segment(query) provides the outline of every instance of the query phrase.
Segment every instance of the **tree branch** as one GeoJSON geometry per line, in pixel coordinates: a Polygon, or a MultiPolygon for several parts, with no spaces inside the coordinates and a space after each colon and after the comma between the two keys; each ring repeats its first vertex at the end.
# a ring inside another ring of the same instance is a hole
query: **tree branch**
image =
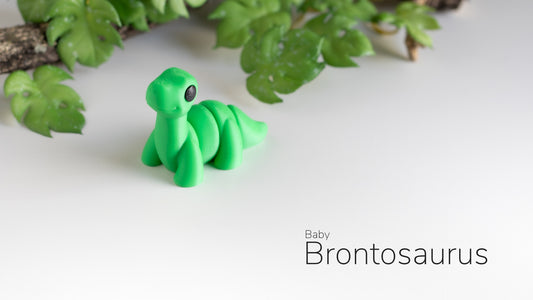
{"type": "MultiPolygon", "coordinates": [[[[61,62],[54,46],[49,46],[46,40],[46,31],[48,24],[44,23],[42,24],[28,24],[12,27],[0,29],[0,74],[8,73],[17,70],[22,70],[34,68],[46,64],[56,64],[61,62]]],[[[116,28],[123,40],[138,34],[142,32],[127,26],[116,28]]],[[[151,29],[155,27],[155,24],[150,24],[151,29]]]]}
{"type": "MultiPolygon", "coordinates": [[[[8,73],[17,70],[24,70],[34,68],[46,64],[56,64],[61,63],[59,56],[54,46],[49,46],[46,40],[46,31],[48,24],[45,23],[41,24],[28,24],[12,27],[0,29],[0,74],[8,73]]],[[[416,2],[423,3],[438,9],[446,9],[457,8],[463,0],[411,0],[416,2]]],[[[406,36],[406,44],[411,60],[415,60],[418,45],[410,36],[406,36]]],[[[133,29],[128,26],[117,28],[123,40],[138,34],[142,32],[133,29]]],[[[401,0],[376,0],[377,3],[391,3],[398,2],[401,0]]],[[[156,24],[149,24],[150,28],[154,28],[156,24]]]]}
{"type": "MultiPolygon", "coordinates": [[[[432,7],[438,10],[442,10],[455,9],[459,8],[460,5],[463,0],[427,0],[425,5],[432,7]]],[[[397,2],[406,1],[417,1],[415,0],[371,0],[378,5],[396,5],[399,3],[397,2]]]]}
{"type": "Polygon", "coordinates": [[[13,27],[0,29],[0,74],[11,72],[16,70],[33,68],[45,64],[51,64],[59,62],[59,58],[54,47],[48,46],[45,35],[47,24],[28,24],[13,27]]]}

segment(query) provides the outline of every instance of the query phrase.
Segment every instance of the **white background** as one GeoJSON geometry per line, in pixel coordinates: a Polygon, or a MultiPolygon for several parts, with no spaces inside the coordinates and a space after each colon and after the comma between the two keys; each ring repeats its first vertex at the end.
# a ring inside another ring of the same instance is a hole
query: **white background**
{"type": "MultiPolygon", "coordinates": [[[[84,98],[87,122],[82,135],[55,134],[53,139],[42,137],[19,126],[9,110],[9,100],[0,95],[0,299],[92,299],[128,300],[143,299],[427,299],[533,299],[533,148],[532,45],[530,19],[533,1],[470,1],[458,11],[436,16],[444,29],[430,33],[436,48],[421,50],[419,63],[406,62],[402,34],[392,38],[371,35],[377,56],[356,59],[361,68],[326,68],[318,78],[277,105],[262,104],[247,94],[238,50],[214,49],[215,37],[212,26],[189,20],[178,21],[126,41],[124,50],[117,49],[109,61],[97,69],[75,66],[74,81],[67,82],[84,98]],[[147,84],[170,65],[186,69],[199,80],[199,99],[210,98],[237,105],[252,117],[268,122],[269,133],[264,143],[246,151],[241,168],[223,172],[206,165],[203,185],[188,189],[175,186],[168,170],[143,166],[139,159],[145,140],[154,126],[155,114],[145,103],[144,95],[147,84]],[[305,266],[305,229],[329,231],[332,237],[324,245],[335,247],[380,247],[487,248],[489,263],[483,266],[386,265],[305,266]]],[[[23,23],[13,0],[0,3],[0,25],[4,27],[23,23]]]]}

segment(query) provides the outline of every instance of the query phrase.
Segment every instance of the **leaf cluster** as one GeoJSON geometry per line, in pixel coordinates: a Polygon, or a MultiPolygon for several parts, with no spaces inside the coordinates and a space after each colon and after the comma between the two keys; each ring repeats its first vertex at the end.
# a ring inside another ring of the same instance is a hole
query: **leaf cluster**
{"type": "Polygon", "coordinates": [[[112,54],[115,46],[122,47],[122,40],[116,28],[118,26],[130,26],[138,30],[145,31],[149,30],[148,22],[159,23],[167,22],[180,17],[189,17],[186,4],[197,8],[207,0],[42,0],[38,1],[30,0],[17,0],[19,9],[25,21],[34,23],[49,22],[46,34],[48,42],[52,46],[57,43],[57,50],[60,57],[67,67],[72,71],[76,62],[86,66],[97,67],[108,59],[112,54]]]}
{"type": "Polygon", "coordinates": [[[432,30],[441,29],[435,18],[428,14],[434,11],[432,8],[411,2],[404,2],[397,7],[395,13],[390,13],[386,12],[378,14],[372,18],[372,21],[376,23],[387,23],[399,28],[405,27],[408,33],[415,41],[424,46],[432,47],[432,39],[424,30],[432,30]]]}
{"type": "Polygon", "coordinates": [[[269,103],[282,102],[277,93],[284,94],[291,93],[317,76],[326,64],[339,67],[357,66],[351,58],[373,54],[373,49],[367,37],[354,27],[359,22],[368,20],[377,12],[373,4],[366,0],[361,0],[356,3],[349,0],[226,0],[209,17],[220,20],[217,30],[217,46],[236,48],[243,47],[241,58],[241,65],[244,71],[250,74],[247,80],[247,88],[250,93],[261,101],[269,103]],[[297,24],[308,10],[314,10],[315,16],[303,24],[297,24]]]}
{"type": "Polygon", "coordinates": [[[337,67],[357,67],[352,58],[369,55],[374,55],[374,51],[369,39],[356,27],[368,22],[386,22],[399,26],[407,26],[408,33],[423,45],[431,45],[431,40],[423,30],[439,28],[435,20],[426,13],[432,11],[428,7],[411,3],[404,3],[398,6],[396,13],[379,13],[373,3],[367,0],[226,0],[210,15],[211,19],[220,20],[217,30],[217,46],[233,48],[243,48],[241,55],[241,65],[244,71],[250,75],[247,80],[247,89],[254,96],[265,103],[273,103],[283,101],[277,94],[292,93],[301,86],[315,78],[326,65],[337,67]]]}
{"type": "MultiPolygon", "coordinates": [[[[161,23],[181,17],[188,17],[187,4],[193,7],[201,6],[207,0],[39,0],[17,0],[19,9],[25,21],[35,23],[49,22],[46,33],[48,43],[56,48],[61,59],[71,72],[77,62],[87,66],[96,67],[108,60],[112,54],[115,46],[122,47],[122,40],[117,30],[117,26],[130,26],[138,30],[145,31],[149,29],[148,22],[161,23]]],[[[50,131],[80,133],[86,121],[81,113],[84,108],[79,95],[69,87],[58,83],[64,80],[73,78],[67,73],[56,67],[46,65],[35,69],[32,80],[25,71],[16,71],[9,75],[4,84],[4,91],[7,97],[14,95],[11,104],[12,111],[17,120],[31,130],[46,136],[51,136],[50,131]]]]}

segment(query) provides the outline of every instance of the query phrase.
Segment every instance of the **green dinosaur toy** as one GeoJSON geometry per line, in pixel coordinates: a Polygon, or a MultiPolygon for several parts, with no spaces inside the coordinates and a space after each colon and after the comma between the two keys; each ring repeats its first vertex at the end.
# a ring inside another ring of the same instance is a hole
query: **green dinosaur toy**
{"type": "Polygon", "coordinates": [[[267,131],[267,125],[250,118],[238,108],[232,105],[227,105],[214,100],[208,100],[192,105],[196,97],[197,83],[195,78],[185,71],[177,68],[169,68],[153,81],[147,89],[146,98],[148,105],[157,112],[155,128],[149,137],[142,153],[142,162],[149,166],[157,166],[163,164],[168,170],[175,172],[174,181],[178,186],[189,187],[197,185],[203,180],[203,164],[210,161],[217,169],[229,170],[241,165],[243,149],[259,144],[265,138],[267,131]]]}

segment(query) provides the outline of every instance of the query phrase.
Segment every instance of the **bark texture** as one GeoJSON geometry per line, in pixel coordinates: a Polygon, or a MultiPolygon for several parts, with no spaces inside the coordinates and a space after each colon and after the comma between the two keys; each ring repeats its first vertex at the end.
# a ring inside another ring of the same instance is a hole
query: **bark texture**
{"type": "MultiPolygon", "coordinates": [[[[438,10],[457,9],[460,5],[463,0],[427,0],[425,5],[427,5],[434,8],[438,10]]],[[[380,4],[393,5],[399,3],[397,2],[408,1],[406,0],[373,0],[376,4],[380,4]]],[[[417,3],[419,1],[413,0],[417,3]]]]}
{"type": "Polygon", "coordinates": [[[0,29],[0,74],[11,72],[16,70],[33,68],[45,64],[51,64],[59,62],[59,57],[54,47],[48,45],[45,38],[45,32],[48,24],[27,24],[25,25],[0,29]]]}
{"type": "Polygon", "coordinates": [[[433,7],[438,10],[453,9],[457,9],[461,3],[463,1],[461,0],[426,0],[426,5],[433,7]]]}

